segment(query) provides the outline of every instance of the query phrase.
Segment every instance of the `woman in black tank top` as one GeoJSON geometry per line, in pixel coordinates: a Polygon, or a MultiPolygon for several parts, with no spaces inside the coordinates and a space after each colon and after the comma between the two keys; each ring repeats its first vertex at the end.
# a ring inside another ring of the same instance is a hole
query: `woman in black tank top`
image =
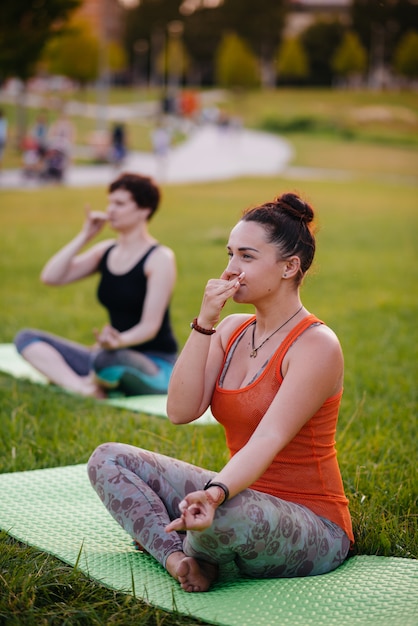
{"type": "Polygon", "coordinates": [[[26,329],[17,334],[15,344],[20,354],[52,382],[69,390],[85,395],[105,397],[111,388],[128,395],[157,394],[166,393],[170,376],[177,354],[177,344],[170,321],[169,305],[176,279],[175,257],[173,251],[158,243],[148,232],[148,222],[157,209],[160,201],[160,192],[153,180],[147,177],[127,173],[119,176],[108,188],[109,199],[106,213],[86,210],[86,219],[80,232],[48,261],[41,274],[41,280],[46,284],[57,286],[74,282],[97,272],[100,276],[97,294],[99,302],[107,309],[109,321],[100,331],[93,331],[96,344],[91,348],[42,331],[26,329]],[[104,240],[83,251],[84,247],[101,232],[107,223],[117,234],[117,238],[104,240]]]}

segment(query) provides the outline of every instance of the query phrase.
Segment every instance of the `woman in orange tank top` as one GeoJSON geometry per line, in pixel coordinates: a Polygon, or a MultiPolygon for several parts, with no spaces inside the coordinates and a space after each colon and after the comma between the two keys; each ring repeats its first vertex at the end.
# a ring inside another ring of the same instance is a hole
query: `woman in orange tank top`
{"type": "Polygon", "coordinates": [[[187,591],[206,591],[217,577],[220,565],[233,561],[241,573],[256,578],[316,575],[329,572],[344,562],[353,539],[351,521],[335,452],[335,433],[343,385],[343,355],[336,335],[305,308],[300,299],[300,285],[314,258],[315,244],[312,207],[294,194],[286,193],[273,201],[248,210],[232,230],[227,245],[229,264],[219,279],[208,280],[198,317],[191,324],[192,332],[176,364],[170,382],[167,407],[168,415],[173,424],[189,423],[201,416],[208,407],[224,428],[231,458],[218,473],[124,444],[104,444],[94,452],[89,462],[89,478],[109,511],[143,548],[150,552],[187,591]],[[254,305],[255,315],[233,314],[219,322],[223,305],[230,297],[236,302],[254,305]]]}

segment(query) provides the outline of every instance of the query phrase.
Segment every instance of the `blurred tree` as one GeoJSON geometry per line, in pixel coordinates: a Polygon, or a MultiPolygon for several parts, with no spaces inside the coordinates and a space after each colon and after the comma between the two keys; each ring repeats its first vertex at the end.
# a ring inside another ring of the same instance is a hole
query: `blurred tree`
{"type": "Polygon", "coordinates": [[[1,0],[0,5],[0,81],[13,76],[21,78],[23,88],[17,95],[17,121],[16,144],[19,149],[26,131],[25,97],[26,99],[25,82],[33,73],[45,46],[51,39],[65,30],[67,21],[70,15],[80,4],[82,0],[1,0]]]}
{"type": "Polygon", "coordinates": [[[190,57],[190,66],[191,78],[195,84],[211,84],[215,81],[214,58],[214,50],[217,50],[223,36],[223,19],[220,11],[213,9],[208,9],[205,8],[195,11],[185,19],[185,28],[183,38],[190,57]]]}
{"type": "Polygon", "coordinates": [[[167,84],[171,86],[176,87],[180,85],[184,76],[188,70],[189,64],[189,59],[184,45],[182,41],[179,37],[171,37],[167,39],[165,47],[161,52],[158,58],[158,68],[161,75],[167,76],[167,84]]]}
{"type": "Polygon", "coordinates": [[[301,42],[308,57],[310,69],[309,80],[312,84],[321,85],[331,85],[334,73],[331,64],[331,60],[342,40],[344,33],[344,26],[338,21],[332,21],[318,20],[308,27],[301,35],[301,42]]]}
{"type": "Polygon", "coordinates": [[[65,29],[67,20],[73,10],[79,6],[81,0],[21,0],[1,0],[0,5],[0,80],[15,75],[24,81],[31,76],[47,42],[65,29]]]}
{"type": "Polygon", "coordinates": [[[222,37],[227,33],[234,32],[249,45],[260,62],[263,82],[272,84],[274,80],[274,55],[280,40],[288,0],[224,0],[217,6],[209,8],[202,2],[187,3],[182,0],[141,0],[138,7],[129,11],[126,33],[126,45],[132,60],[134,58],[135,42],[146,39],[149,45],[151,72],[156,59],[160,59],[169,23],[175,20],[182,20],[184,26],[183,39],[191,60],[190,64],[193,75],[198,77],[198,82],[208,83],[213,80],[214,70],[213,50],[218,47],[222,37]]]}
{"type": "Polygon", "coordinates": [[[49,73],[63,75],[78,82],[83,86],[92,81],[97,79],[99,74],[99,39],[92,34],[90,26],[84,21],[77,20],[70,23],[71,27],[62,35],[51,40],[47,45],[42,58],[49,73]]]}
{"type": "Polygon", "coordinates": [[[394,60],[394,68],[397,73],[409,79],[418,79],[418,32],[414,30],[406,33],[399,43],[395,51],[394,60]]]}
{"type": "Polygon", "coordinates": [[[332,68],[337,75],[349,81],[358,77],[364,74],[367,68],[367,54],[358,37],[353,31],[346,32],[341,43],[337,49],[332,59],[332,68]]]}
{"type": "Polygon", "coordinates": [[[299,39],[295,37],[284,39],[278,50],[276,61],[276,66],[279,82],[300,82],[307,78],[309,74],[309,64],[307,56],[299,39]]]}
{"type": "Polygon", "coordinates": [[[127,16],[125,32],[125,37],[126,49],[132,63],[134,62],[135,52],[135,46],[138,41],[146,41],[148,45],[149,57],[149,69],[151,76],[151,82],[156,82],[161,56],[166,45],[169,23],[181,19],[180,8],[183,0],[141,0],[140,4],[127,12],[127,16]]]}
{"type": "Polygon", "coordinates": [[[358,34],[370,57],[372,65],[388,64],[393,57],[394,50],[400,40],[410,29],[412,25],[418,24],[418,3],[414,0],[388,0],[384,1],[368,0],[353,0],[351,7],[351,20],[353,30],[358,34]]]}
{"type": "Polygon", "coordinates": [[[258,65],[252,51],[244,41],[234,33],[224,35],[216,55],[216,71],[217,83],[221,86],[231,88],[241,87],[246,88],[255,87],[259,85],[259,76],[258,65]]]}
{"type": "Polygon", "coordinates": [[[128,59],[126,51],[118,42],[114,41],[110,41],[108,45],[108,57],[109,69],[111,73],[117,74],[122,72],[127,69],[128,63],[128,59]]]}
{"type": "Polygon", "coordinates": [[[283,28],[287,4],[287,0],[224,0],[219,10],[223,16],[224,24],[224,30],[235,32],[249,44],[257,57],[261,60],[262,79],[264,84],[272,84],[274,77],[274,55],[280,42],[281,34],[283,28]]]}

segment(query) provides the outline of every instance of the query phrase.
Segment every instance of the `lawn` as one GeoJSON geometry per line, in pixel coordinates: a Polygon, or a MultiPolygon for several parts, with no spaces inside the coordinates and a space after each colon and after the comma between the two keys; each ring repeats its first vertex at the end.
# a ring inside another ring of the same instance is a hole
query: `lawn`
{"type": "MultiPolygon", "coordinates": [[[[219,275],[226,262],[225,240],[244,207],[266,200],[285,190],[297,190],[316,206],[319,218],[318,249],[315,265],[303,288],[302,297],[306,306],[329,324],[339,335],[346,358],[345,388],[337,436],[340,465],[352,513],[358,553],[418,558],[418,544],[416,496],[417,336],[417,189],[413,171],[405,173],[397,157],[402,153],[416,159],[416,148],[398,138],[396,145],[385,144],[385,151],[375,150],[377,143],[363,137],[347,140],[299,133],[299,166],[349,169],[357,174],[353,180],[327,180],[268,178],[183,186],[164,186],[162,206],[151,227],[154,234],[175,250],[178,268],[178,282],[172,306],[174,328],[181,345],[187,339],[190,320],[196,315],[206,279],[219,275]],[[323,146],[315,163],[309,161],[316,147],[323,146]],[[373,163],[363,156],[373,150],[373,163]]],[[[83,463],[97,444],[110,439],[130,442],[216,469],[226,460],[222,430],[215,426],[172,427],[166,420],[104,407],[92,400],[77,398],[0,375],[0,473],[83,463]]],[[[86,200],[95,208],[104,207],[104,189],[49,188],[37,191],[0,191],[4,237],[0,251],[1,306],[0,342],[11,342],[16,331],[27,325],[44,328],[87,342],[92,341],[91,329],[104,321],[104,315],[94,297],[95,278],[57,290],[39,284],[39,270],[51,254],[79,229],[86,200]]],[[[117,624],[135,623],[174,626],[198,621],[158,611],[126,596],[106,590],[55,559],[21,545],[4,534],[0,536],[0,620],[12,624],[117,624]]],[[[227,305],[225,315],[236,307],[227,305]]]]}

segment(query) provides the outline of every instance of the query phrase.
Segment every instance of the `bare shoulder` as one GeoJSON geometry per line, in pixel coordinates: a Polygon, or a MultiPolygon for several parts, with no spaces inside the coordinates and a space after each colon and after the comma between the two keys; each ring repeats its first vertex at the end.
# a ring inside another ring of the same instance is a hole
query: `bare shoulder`
{"type": "Polygon", "coordinates": [[[145,269],[148,270],[159,269],[163,268],[174,267],[175,263],[175,255],[172,249],[166,246],[158,245],[153,252],[149,256],[146,261],[145,265],[145,269]]]}
{"type": "Polygon", "coordinates": [[[175,258],[175,255],[172,249],[164,245],[158,245],[158,246],[150,256],[149,258],[150,262],[153,259],[163,260],[163,259],[167,261],[173,262],[175,258]]]}
{"type": "Polygon", "coordinates": [[[107,239],[105,240],[99,241],[89,248],[89,252],[100,260],[103,255],[110,246],[117,244],[116,239],[107,239]]]}
{"type": "Polygon", "coordinates": [[[320,344],[324,347],[335,348],[341,349],[340,343],[338,338],[335,332],[331,328],[324,324],[317,324],[307,329],[306,336],[307,341],[312,341],[313,343],[320,344]]]}
{"type": "Polygon", "coordinates": [[[313,367],[334,368],[338,369],[343,366],[343,355],[341,345],[337,336],[333,330],[324,324],[319,324],[310,327],[304,331],[297,341],[292,345],[285,358],[284,366],[289,366],[292,361],[307,366],[312,363],[313,367]]]}
{"type": "Polygon", "coordinates": [[[324,324],[317,324],[307,328],[295,343],[294,346],[295,348],[306,352],[306,350],[316,352],[327,353],[335,355],[342,352],[340,342],[335,332],[329,327],[324,324]]]}
{"type": "Polygon", "coordinates": [[[172,249],[167,246],[159,244],[155,251],[157,255],[158,254],[165,256],[169,258],[174,258],[174,253],[172,249]]]}
{"type": "Polygon", "coordinates": [[[290,374],[299,381],[303,372],[307,385],[309,381],[314,381],[314,386],[323,388],[325,397],[329,397],[340,391],[343,383],[344,369],[344,359],[340,343],[335,333],[325,324],[309,327],[289,349],[282,363],[282,373],[284,377],[290,374]]]}

